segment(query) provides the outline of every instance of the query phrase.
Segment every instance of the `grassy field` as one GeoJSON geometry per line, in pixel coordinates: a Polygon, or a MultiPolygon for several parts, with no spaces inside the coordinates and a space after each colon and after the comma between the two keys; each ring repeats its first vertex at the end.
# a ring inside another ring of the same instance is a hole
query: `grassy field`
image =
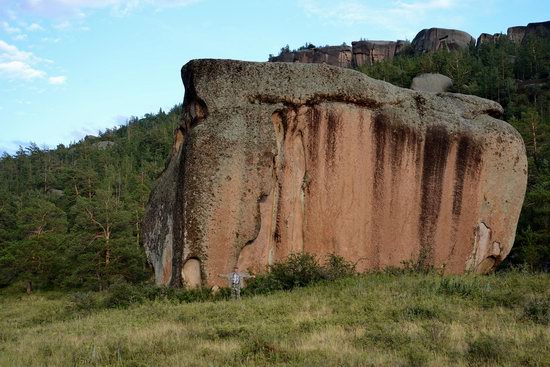
{"type": "Polygon", "coordinates": [[[475,365],[522,366],[550,366],[550,275],[512,272],[498,275],[447,277],[413,274],[402,275],[380,274],[363,275],[292,291],[247,297],[242,300],[194,303],[179,303],[169,300],[149,301],[122,309],[98,309],[86,310],[67,294],[49,293],[26,295],[0,294],[0,366],[243,366],[287,365],[292,366],[456,366],[475,365]]]}

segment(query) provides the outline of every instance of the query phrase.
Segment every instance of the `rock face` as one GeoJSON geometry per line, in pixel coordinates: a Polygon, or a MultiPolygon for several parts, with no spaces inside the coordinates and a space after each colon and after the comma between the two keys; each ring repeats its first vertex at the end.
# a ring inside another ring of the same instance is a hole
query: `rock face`
{"type": "Polygon", "coordinates": [[[526,26],[517,26],[508,28],[507,35],[510,40],[515,43],[520,44],[526,39],[530,37],[542,37],[546,38],[550,37],[550,20],[545,22],[530,23],[526,26]]]}
{"type": "Polygon", "coordinates": [[[525,35],[526,27],[524,26],[514,26],[516,27],[512,27],[508,28],[507,33],[508,38],[513,42],[519,44],[521,43],[525,35]]]}
{"type": "Polygon", "coordinates": [[[397,51],[397,42],[391,41],[356,41],[352,43],[352,51],[353,53],[352,64],[355,68],[364,65],[371,65],[377,62],[388,60],[392,60],[397,51]]]}
{"type": "Polygon", "coordinates": [[[524,40],[527,36],[544,37],[546,38],[550,37],[550,21],[546,21],[548,22],[530,23],[528,24],[525,30],[524,40]]]}
{"type": "Polygon", "coordinates": [[[411,45],[415,53],[434,52],[440,49],[457,50],[469,47],[471,45],[475,45],[475,39],[469,34],[459,30],[439,28],[432,28],[428,29],[425,29],[419,32],[412,41],[411,45]]]}
{"type": "Polygon", "coordinates": [[[493,35],[486,33],[482,33],[478,38],[476,43],[476,47],[478,47],[485,43],[488,43],[495,42],[503,35],[499,33],[491,34],[493,35]]]}
{"type": "Polygon", "coordinates": [[[421,74],[413,78],[411,85],[411,89],[419,91],[423,91],[435,93],[446,92],[453,84],[452,80],[448,77],[444,75],[435,73],[428,73],[424,74],[421,74]]]}
{"type": "Polygon", "coordinates": [[[355,262],[360,271],[401,265],[402,261],[417,259],[422,252],[430,263],[451,273],[490,271],[507,256],[512,246],[526,185],[527,165],[523,140],[512,127],[498,118],[503,110],[497,103],[471,96],[444,93],[436,94],[402,89],[351,70],[326,65],[278,63],[256,63],[221,60],[193,60],[182,68],[182,77],[185,87],[184,118],[176,133],[170,160],[152,192],[143,225],[145,247],[159,284],[180,285],[226,285],[217,274],[229,272],[236,263],[242,270],[263,271],[265,267],[293,252],[303,251],[323,256],[333,252],[355,262]]]}
{"type": "Polygon", "coordinates": [[[270,62],[289,62],[312,63],[323,63],[336,66],[350,68],[352,65],[352,48],[348,46],[325,46],[327,47],[322,47],[281,53],[279,56],[271,57],[270,62]]]}
{"type": "Polygon", "coordinates": [[[371,65],[376,62],[386,60],[390,60],[404,48],[409,43],[399,40],[397,41],[356,41],[352,42],[352,47],[346,46],[329,46],[293,51],[283,52],[277,56],[270,57],[269,62],[288,62],[311,63],[322,63],[330,65],[349,68],[362,66],[366,64],[371,65]]]}

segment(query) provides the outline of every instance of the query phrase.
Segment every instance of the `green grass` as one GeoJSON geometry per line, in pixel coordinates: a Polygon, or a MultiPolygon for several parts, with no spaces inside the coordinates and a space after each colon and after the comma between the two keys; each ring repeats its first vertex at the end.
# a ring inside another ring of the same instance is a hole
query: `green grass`
{"type": "Polygon", "coordinates": [[[284,365],[298,366],[550,366],[550,275],[512,272],[490,276],[471,276],[441,277],[434,274],[374,274],[348,278],[287,292],[277,292],[267,295],[246,297],[240,302],[230,301],[183,303],[169,300],[151,301],[122,308],[74,307],[88,303],[74,296],[56,293],[40,293],[29,295],[0,294],[0,366],[248,366],[284,365]]]}

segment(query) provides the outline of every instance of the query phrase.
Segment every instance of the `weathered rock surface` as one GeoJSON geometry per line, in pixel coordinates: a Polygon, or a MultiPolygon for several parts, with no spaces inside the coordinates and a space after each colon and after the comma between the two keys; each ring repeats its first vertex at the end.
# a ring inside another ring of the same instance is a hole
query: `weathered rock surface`
{"type": "Polygon", "coordinates": [[[170,160],[152,192],[143,225],[145,247],[159,284],[226,285],[218,274],[228,272],[236,263],[242,269],[258,271],[293,252],[304,251],[323,256],[334,252],[356,263],[359,270],[398,266],[405,260],[414,260],[423,252],[430,263],[451,273],[488,272],[504,259],[511,249],[526,186],[527,165],[523,140],[512,127],[498,118],[503,110],[497,103],[471,96],[447,93],[433,94],[398,88],[351,70],[323,65],[279,63],[255,63],[221,60],[193,60],[182,68],[182,77],[185,85],[184,118],[176,137],[170,160]]]}
{"type": "Polygon", "coordinates": [[[388,60],[392,60],[396,53],[397,47],[397,42],[391,41],[356,41],[352,43],[352,51],[353,53],[352,64],[355,68],[364,65],[371,65],[377,62],[388,60]]]}
{"type": "Polygon", "coordinates": [[[294,51],[284,52],[279,55],[270,58],[270,62],[289,62],[312,63],[323,63],[336,66],[348,68],[352,66],[352,48],[348,46],[327,46],[325,47],[321,47],[294,51]]]}
{"type": "Polygon", "coordinates": [[[550,21],[545,21],[547,22],[529,23],[527,26],[525,30],[525,34],[523,39],[524,39],[530,36],[539,37],[543,37],[547,38],[550,37],[550,21]]]}
{"type": "Polygon", "coordinates": [[[463,49],[475,44],[476,40],[469,34],[459,30],[439,28],[431,28],[429,29],[424,29],[418,33],[412,41],[411,45],[415,53],[434,52],[440,49],[455,50],[463,49]]]}
{"type": "Polygon", "coordinates": [[[515,43],[520,44],[522,41],[525,35],[526,27],[524,26],[516,26],[514,27],[509,27],[507,31],[507,35],[510,40],[515,43]]]}
{"type": "Polygon", "coordinates": [[[444,75],[435,73],[424,73],[426,74],[421,74],[413,78],[411,85],[411,89],[419,91],[423,91],[435,93],[446,92],[453,84],[452,80],[448,77],[444,75]]]}
{"type": "Polygon", "coordinates": [[[491,34],[493,35],[486,33],[482,33],[478,38],[476,43],[476,47],[480,47],[483,44],[488,43],[495,42],[503,35],[499,33],[491,34]]]}

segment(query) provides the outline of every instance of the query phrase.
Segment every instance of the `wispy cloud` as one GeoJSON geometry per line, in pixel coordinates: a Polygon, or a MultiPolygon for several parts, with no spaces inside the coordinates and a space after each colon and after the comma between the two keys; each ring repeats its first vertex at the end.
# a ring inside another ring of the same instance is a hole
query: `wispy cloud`
{"type": "Polygon", "coordinates": [[[7,33],[10,34],[16,34],[21,33],[21,29],[17,27],[10,25],[8,22],[4,21],[0,23],[1,28],[7,33]]]}
{"type": "Polygon", "coordinates": [[[385,2],[377,1],[342,0],[298,0],[300,5],[308,15],[317,17],[329,22],[353,24],[362,23],[375,26],[397,37],[410,37],[418,32],[424,23],[428,20],[436,23],[444,12],[448,18],[448,11],[467,6],[472,2],[468,0],[431,0],[389,1],[385,2]]]}
{"type": "Polygon", "coordinates": [[[53,85],[61,85],[66,83],[67,79],[67,77],[65,76],[57,76],[53,77],[49,77],[48,79],[48,82],[53,85]]]}
{"type": "Polygon", "coordinates": [[[30,80],[38,78],[42,78],[46,76],[45,72],[34,68],[28,64],[20,61],[12,61],[0,63],[0,76],[4,76],[8,79],[17,79],[30,80]]]}
{"type": "Polygon", "coordinates": [[[44,29],[40,24],[36,23],[31,23],[27,28],[27,30],[31,32],[38,31],[43,31],[44,29]]]}
{"type": "MultiPolygon", "coordinates": [[[[53,63],[49,60],[35,56],[32,52],[23,51],[14,45],[10,44],[5,41],[0,39],[0,77],[10,80],[18,80],[29,81],[48,77],[47,73],[43,70],[39,67],[53,63]]],[[[48,78],[48,83],[56,85],[63,84],[67,81],[65,76],[54,76],[48,78]]]]}
{"type": "Polygon", "coordinates": [[[31,61],[34,59],[36,59],[32,53],[19,50],[15,45],[8,44],[8,43],[0,39],[0,61],[6,61],[4,60],[13,61],[31,61]]]}
{"type": "Polygon", "coordinates": [[[124,15],[129,13],[135,9],[143,7],[152,7],[156,9],[171,7],[175,7],[186,6],[202,0],[106,0],[21,0],[17,7],[19,11],[34,13],[44,16],[59,17],[75,16],[82,17],[86,15],[85,11],[100,9],[107,9],[116,15],[124,15]]]}

